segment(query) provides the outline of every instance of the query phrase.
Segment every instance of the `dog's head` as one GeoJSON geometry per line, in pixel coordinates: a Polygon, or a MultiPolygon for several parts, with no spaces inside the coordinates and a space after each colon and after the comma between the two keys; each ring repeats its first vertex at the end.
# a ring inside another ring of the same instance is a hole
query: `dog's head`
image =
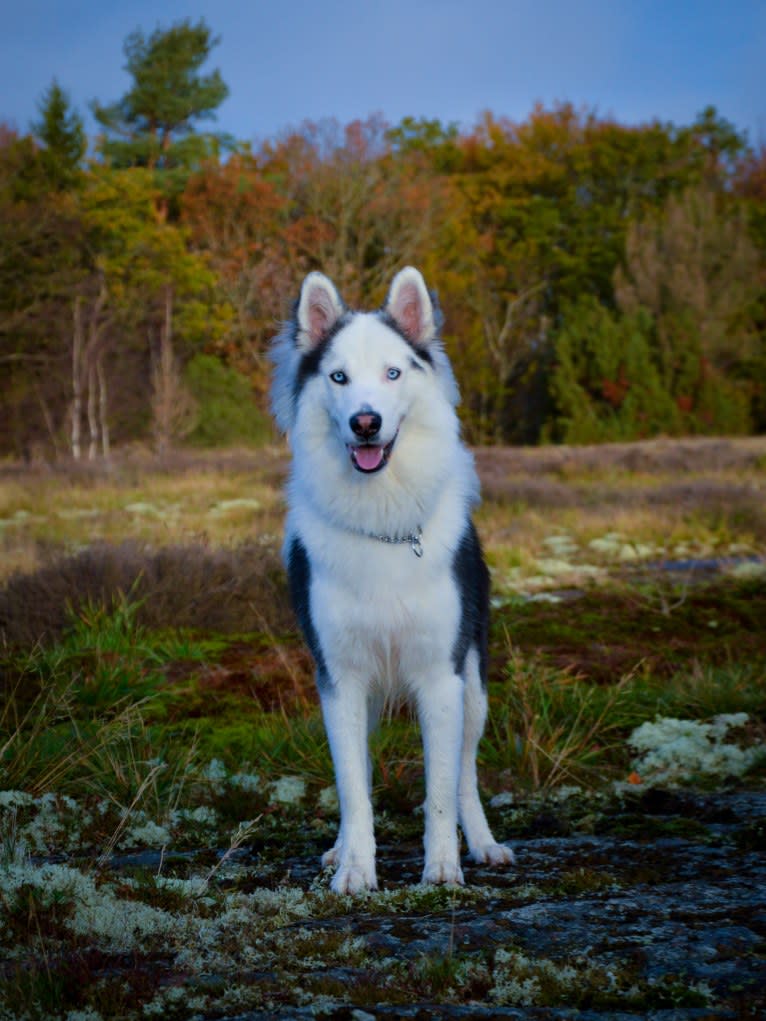
{"type": "Polygon", "coordinates": [[[441,314],[419,271],[409,266],[396,274],[383,307],[374,313],[354,312],[346,307],[333,283],[321,273],[311,272],[304,281],[292,321],[276,341],[274,351],[276,370],[272,398],[276,419],[285,432],[294,428],[299,414],[313,420],[305,425],[313,432],[318,430],[317,417],[324,416],[353,467],[362,474],[375,474],[385,469],[394,454],[402,430],[451,428],[458,395],[453,375],[439,338],[441,314]]]}

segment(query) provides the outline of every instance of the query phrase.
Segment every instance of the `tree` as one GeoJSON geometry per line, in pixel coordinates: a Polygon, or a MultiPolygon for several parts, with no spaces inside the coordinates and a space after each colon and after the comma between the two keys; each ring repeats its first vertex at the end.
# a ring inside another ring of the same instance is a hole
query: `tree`
{"type": "Polygon", "coordinates": [[[115,168],[142,167],[163,173],[166,184],[173,193],[180,190],[189,171],[219,146],[228,142],[225,136],[208,133],[197,133],[198,122],[214,117],[216,110],[229,94],[218,70],[203,75],[200,70],[219,40],[211,35],[211,30],[202,19],[196,23],[184,20],[166,29],[157,28],[148,38],[140,29],[131,33],[125,43],[126,69],[133,78],[133,85],[121,99],[109,105],[92,104],[93,115],[106,132],[100,143],[101,152],[115,168]]]}
{"type": "Polygon", "coordinates": [[[697,117],[691,126],[679,129],[678,136],[682,144],[688,146],[690,160],[698,174],[697,183],[702,183],[712,190],[724,189],[735,174],[740,160],[746,152],[747,148],[745,135],[737,130],[732,123],[720,115],[714,106],[706,106],[697,117]]]}
{"type": "Polygon", "coordinates": [[[288,239],[295,277],[308,270],[321,267],[338,285],[346,301],[355,306],[383,300],[386,286],[398,267],[416,259],[431,237],[439,191],[425,176],[422,162],[397,160],[392,156],[387,124],[377,115],[362,121],[354,121],[343,127],[332,119],[306,124],[274,146],[265,147],[261,157],[265,177],[280,181],[280,189],[287,199],[290,219],[288,239]]]}
{"type": "Polygon", "coordinates": [[[26,456],[50,446],[57,451],[61,441],[60,426],[66,415],[68,392],[63,382],[69,378],[67,354],[72,322],[70,302],[79,282],[84,232],[75,194],[51,190],[40,160],[40,151],[31,136],[18,137],[12,132],[3,132],[0,142],[0,403],[4,409],[0,419],[0,444],[26,456]]]}
{"type": "Polygon", "coordinates": [[[181,200],[181,219],[188,229],[195,249],[206,257],[217,278],[219,292],[234,313],[214,346],[210,341],[205,350],[222,355],[225,361],[250,377],[259,393],[265,408],[270,365],[267,354],[275,323],[284,313],[284,297],[296,283],[289,244],[291,235],[287,199],[265,175],[256,157],[238,152],[225,162],[210,161],[190,178],[181,200]]]}
{"type": "Polygon", "coordinates": [[[717,195],[703,184],[678,196],[671,196],[661,212],[633,222],[627,236],[625,265],[616,272],[615,287],[620,308],[630,313],[643,306],[653,317],[657,327],[658,361],[665,385],[697,423],[696,427],[740,432],[748,428],[747,393],[761,343],[752,319],[758,292],[758,254],[750,238],[744,212],[724,195],[717,195]]]}
{"type": "Polygon", "coordinates": [[[613,314],[590,295],[564,309],[563,324],[555,338],[555,364],[550,383],[556,414],[548,429],[548,438],[567,443],[585,443],[634,440],[660,434],[673,434],[679,431],[680,421],[679,409],[663,384],[656,363],[652,333],[652,318],[642,309],[631,315],[613,314]]]}
{"type": "Polygon", "coordinates": [[[185,230],[174,223],[163,222],[154,215],[157,192],[151,172],[137,168],[120,171],[96,165],[89,176],[81,196],[82,219],[87,233],[87,265],[73,296],[71,351],[73,398],[72,454],[79,456],[80,417],[86,413],[91,440],[89,452],[108,454],[110,409],[107,400],[107,387],[124,401],[130,395],[138,404],[144,423],[147,409],[152,411],[152,429],[158,449],[163,452],[191,423],[191,407],[178,364],[179,350],[184,361],[209,338],[215,339],[227,315],[212,294],[214,278],[202,259],[190,251],[185,230]],[[114,387],[114,380],[124,378],[128,369],[135,385],[114,387]]]}
{"type": "Polygon", "coordinates": [[[40,120],[32,125],[32,132],[42,145],[41,160],[50,189],[56,191],[64,191],[73,187],[82,177],[81,163],[85,154],[87,143],[82,118],[70,105],[69,97],[54,79],[39,103],[40,120]]]}
{"type": "Polygon", "coordinates": [[[750,228],[750,235],[758,249],[759,259],[757,286],[759,291],[755,312],[755,318],[759,335],[759,352],[754,360],[752,376],[754,382],[753,408],[754,422],[759,431],[766,432],[766,144],[762,143],[757,150],[748,153],[741,161],[737,171],[736,190],[744,205],[750,228]]]}

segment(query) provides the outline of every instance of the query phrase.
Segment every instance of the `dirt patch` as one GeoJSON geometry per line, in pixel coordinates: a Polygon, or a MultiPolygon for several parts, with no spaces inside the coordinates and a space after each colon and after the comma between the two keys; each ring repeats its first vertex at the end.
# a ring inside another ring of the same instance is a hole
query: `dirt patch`
{"type": "Polygon", "coordinates": [[[194,676],[198,696],[207,713],[213,715],[210,706],[217,698],[234,699],[243,697],[265,711],[300,708],[319,703],[310,653],[301,645],[296,643],[258,648],[256,641],[248,642],[236,642],[229,646],[217,657],[216,662],[201,665],[193,663],[179,664],[167,672],[169,687],[185,681],[190,674],[194,676]]]}

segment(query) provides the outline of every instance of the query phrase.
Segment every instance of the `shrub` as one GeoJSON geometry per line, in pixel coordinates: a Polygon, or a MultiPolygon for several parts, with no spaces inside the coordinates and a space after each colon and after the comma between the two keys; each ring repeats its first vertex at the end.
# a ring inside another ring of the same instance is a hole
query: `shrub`
{"type": "Polygon", "coordinates": [[[750,430],[749,391],[727,377],[705,357],[698,329],[689,315],[666,316],[658,324],[644,308],[625,313],[612,313],[592,297],[585,297],[565,310],[564,323],[555,340],[556,363],[549,383],[557,414],[549,438],[566,443],[583,444],[598,442],[629,441],[660,435],[715,434],[744,434],[750,430]]]}
{"type": "Polygon", "coordinates": [[[652,320],[645,312],[620,317],[613,315],[594,298],[587,297],[568,309],[555,343],[556,363],[550,385],[557,411],[554,438],[566,443],[584,443],[633,440],[663,433],[678,433],[680,424],[678,409],[671,395],[664,387],[652,357],[652,320]]]}
{"type": "Polygon", "coordinates": [[[268,420],[255,404],[253,393],[248,381],[242,374],[224,364],[218,359],[210,355],[198,354],[188,363],[185,372],[185,380],[198,406],[197,423],[188,435],[189,442],[199,446],[211,447],[234,443],[260,444],[265,442],[271,437],[271,427],[268,420]]]}

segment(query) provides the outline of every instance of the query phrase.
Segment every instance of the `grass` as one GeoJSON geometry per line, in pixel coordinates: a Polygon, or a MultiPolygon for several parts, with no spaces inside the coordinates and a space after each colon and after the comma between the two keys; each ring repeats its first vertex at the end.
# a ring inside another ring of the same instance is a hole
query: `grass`
{"type": "MultiPolygon", "coordinates": [[[[41,792],[55,782],[79,784],[85,767],[121,778],[123,799],[141,787],[143,774],[102,761],[116,730],[133,735],[123,749],[129,760],[136,742],[156,759],[180,741],[203,761],[220,758],[228,768],[257,759],[273,777],[296,771],[317,786],[331,782],[331,771],[312,682],[312,666],[294,630],[278,555],[284,465],[276,451],[156,465],[126,458],[104,474],[91,466],[68,475],[10,472],[0,483],[3,541],[10,552],[16,542],[39,551],[37,570],[12,574],[0,594],[0,626],[7,650],[3,720],[14,777],[41,792]]],[[[493,572],[492,715],[481,761],[496,784],[511,775],[514,784],[530,790],[612,775],[623,767],[617,750],[630,728],[658,713],[686,712],[699,717],[725,711],[764,712],[762,685],[764,586],[759,577],[700,585],[691,575],[668,580],[643,566],[666,558],[751,557],[766,553],[766,522],[760,498],[766,442],[748,440],[527,451],[479,451],[477,457],[489,495],[478,518],[493,572]],[[531,505],[515,491],[531,480],[570,494],[554,508],[531,505]],[[657,498],[680,479],[695,487],[692,506],[657,498]],[[720,485],[735,480],[757,496],[720,506],[720,485]],[[558,591],[574,586],[580,597],[562,606],[558,591]]],[[[373,751],[377,785],[410,804],[421,778],[419,740],[411,720],[401,716],[377,738],[373,751]]]]}
{"type": "MultiPolygon", "coordinates": [[[[184,1017],[337,1003],[411,1003],[426,992],[440,1002],[560,1006],[575,983],[582,1007],[600,1003],[641,1012],[644,992],[635,974],[614,974],[607,999],[598,965],[560,966],[508,952],[464,954],[454,941],[414,957],[375,952],[342,927],[354,907],[326,894],[326,877],[301,871],[333,842],[337,820],[330,762],[308,656],[295,631],[279,560],[284,462],[277,451],[204,458],[198,454],[161,467],[126,457],[106,473],[89,466],[70,473],[0,471],[0,582],[0,825],[2,948],[9,961],[0,975],[0,1014],[37,1019],[77,1010],[82,1018],[184,1017]]],[[[637,772],[629,736],[642,723],[659,717],[705,722],[721,714],[749,714],[729,739],[747,748],[766,743],[766,579],[757,569],[737,575],[738,561],[766,555],[765,441],[632,445],[598,450],[479,451],[486,496],[477,518],[493,573],[489,721],[479,760],[483,789],[508,832],[524,832],[526,806],[569,804],[587,832],[596,811],[588,800],[651,784],[637,772]],[[733,560],[727,574],[663,573],[653,563],[716,556],[733,560]]],[[[371,746],[380,840],[420,853],[423,770],[418,727],[402,712],[383,725],[371,746]]],[[[394,875],[369,906],[405,935],[410,918],[454,917],[499,895],[487,889],[421,891],[394,875]]],[[[763,783],[764,766],[755,764],[744,782],[763,783]]],[[[578,884],[604,883],[602,876],[583,871],[578,884]]],[[[517,904],[540,896],[515,886],[517,904]]]]}

